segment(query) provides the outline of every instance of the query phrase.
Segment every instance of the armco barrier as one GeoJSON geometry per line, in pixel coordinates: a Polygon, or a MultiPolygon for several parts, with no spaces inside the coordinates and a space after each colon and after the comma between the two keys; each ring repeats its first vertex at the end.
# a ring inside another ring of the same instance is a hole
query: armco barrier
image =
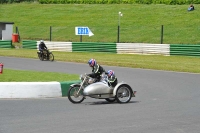
{"type": "MultiPolygon", "coordinates": [[[[157,44],[137,43],[103,43],[97,42],[99,43],[91,42],[46,42],[47,46],[50,50],[55,51],[77,52],[104,52],[109,53],[128,54],[139,54],[166,55],[172,55],[191,56],[200,56],[200,45],[186,44],[157,44]]],[[[38,48],[39,40],[38,42],[34,41],[23,41],[23,47],[26,48],[34,48],[34,49],[38,48]]]]}
{"type": "Polygon", "coordinates": [[[66,82],[60,82],[62,83],[56,82],[0,82],[0,98],[39,98],[54,97],[58,97],[67,96],[67,92],[71,84],[79,82],[80,81],[70,81],[66,82]]]}
{"type": "Polygon", "coordinates": [[[36,41],[28,40],[23,40],[22,42],[23,48],[30,49],[37,49],[37,42],[36,41]]]}
{"type": "Polygon", "coordinates": [[[11,40],[3,41],[5,40],[0,40],[0,48],[12,48],[12,41],[11,40]]]}
{"type": "Polygon", "coordinates": [[[116,43],[103,43],[87,42],[72,42],[72,52],[102,52],[113,53],[117,53],[116,50],[116,43]]]}
{"type": "Polygon", "coordinates": [[[117,53],[120,54],[150,54],[165,55],[169,55],[169,44],[153,44],[137,43],[117,43],[117,53]]]}
{"type": "Polygon", "coordinates": [[[174,55],[189,56],[200,56],[200,45],[195,45],[187,44],[189,45],[185,44],[171,44],[170,47],[170,55],[174,55]]]}
{"type": "MultiPolygon", "coordinates": [[[[45,45],[47,46],[49,50],[54,51],[59,51],[72,52],[72,42],[55,42],[45,41],[45,45]]],[[[37,41],[37,49],[39,49],[39,45],[40,41],[37,41]]]]}

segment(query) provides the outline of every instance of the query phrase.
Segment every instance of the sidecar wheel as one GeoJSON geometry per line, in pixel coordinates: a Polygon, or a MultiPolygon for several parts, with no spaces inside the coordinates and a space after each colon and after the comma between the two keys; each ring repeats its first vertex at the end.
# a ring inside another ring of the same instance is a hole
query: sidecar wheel
{"type": "Polygon", "coordinates": [[[70,102],[77,104],[75,103],[80,103],[84,100],[83,91],[84,90],[80,90],[79,94],[77,94],[78,91],[80,87],[80,85],[75,85],[77,86],[70,87],[69,91],[68,92],[68,97],[69,101],[72,101],[70,102]]]}
{"type": "Polygon", "coordinates": [[[119,86],[116,92],[116,96],[115,96],[117,101],[120,103],[127,103],[131,100],[132,96],[132,91],[130,87],[131,86],[126,85],[123,85],[119,86]]]}
{"type": "Polygon", "coordinates": [[[111,103],[115,101],[117,99],[113,98],[106,98],[105,100],[111,103]]]}

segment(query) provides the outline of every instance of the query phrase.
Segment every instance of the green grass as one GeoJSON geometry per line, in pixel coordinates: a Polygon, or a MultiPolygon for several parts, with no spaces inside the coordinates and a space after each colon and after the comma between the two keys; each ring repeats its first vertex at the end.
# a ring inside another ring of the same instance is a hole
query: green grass
{"type": "Polygon", "coordinates": [[[41,40],[39,39],[49,40],[50,37],[49,32],[50,26],[52,26],[52,41],[67,41],[80,42],[80,37],[75,35],[75,26],[88,26],[95,35],[91,37],[83,36],[83,42],[117,42],[117,29],[119,17],[118,12],[120,11],[124,14],[120,19],[120,42],[127,42],[160,43],[161,25],[164,25],[164,38],[163,43],[168,44],[200,44],[200,30],[199,21],[200,15],[199,13],[200,5],[195,5],[195,10],[191,12],[187,12],[188,5],[173,5],[153,4],[149,5],[135,4],[47,4],[49,5],[34,3],[20,3],[16,4],[0,4],[0,15],[1,21],[14,22],[14,33],[16,25],[19,29],[21,39],[25,40],[29,39],[34,40],[41,40]]]}
{"type": "MultiPolygon", "coordinates": [[[[117,66],[135,68],[142,68],[146,69],[163,70],[172,71],[185,72],[200,73],[200,68],[197,66],[200,66],[200,58],[196,57],[175,56],[169,56],[149,55],[140,55],[128,54],[124,54],[94,53],[85,53],[57,52],[53,52],[56,61],[72,62],[87,63],[87,61],[91,58],[95,58],[98,63],[102,65],[117,66]]],[[[37,50],[17,49],[0,49],[0,56],[22,57],[27,58],[31,58],[38,59],[37,54],[36,55],[37,50]]]]}
{"type": "MultiPolygon", "coordinates": [[[[160,43],[160,39],[161,25],[164,25],[164,39],[163,43],[168,44],[200,44],[200,30],[199,21],[200,15],[198,9],[200,9],[200,5],[195,5],[195,11],[187,12],[188,5],[164,5],[160,4],[156,5],[120,4],[98,5],[100,4],[82,4],[84,5],[74,4],[67,5],[63,4],[47,4],[49,5],[34,3],[22,3],[18,4],[6,4],[0,5],[0,17],[1,21],[10,22],[14,22],[14,33],[16,25],[19,29],[21,40],[41,40],[39,39],[49,40],[49,30],[52,25],[52,41],[67,41],[80,42],[80,37],[75,35],[75,26],[88,26],[95,35],[91,37],[83,36],[83,42],[117,42],[117,29],[119,17],[117,12],[121,11],[124,15],[120,19],[120,42],[125,42],[160,43]]],[[[200,73],[200,63],[199,58],[195,57],[171,56],[145,55],[129,55],[93,53],[79,53],[57,52],[53,52],[56,61],[76,62],[87,63],[88,59],[95,58],[99,64],[104,65],[151,69],[185,72],[200,73]]],[[[0,81],[34,81],[54,81],[77,80],[77,75],[71,76],[71,75],[56,73],[34,72],[11,70],[5,69],[4,72],[0,77],[0,81]],[[30,75],[26,77],[20,75],[30,75]]],[[[36,50],[14,49],[0,49],[0,56],[7,56],[31,58],[37,59],[36,50]]]]}
{"type": "Polygon", "coordinates": [[[39,82],[60,81],[70,81],[79,80],[79,75],[71,74],[58,73],[52,72],[43,72],[33,71],[17,70],[8,69],[4,69],[3,72],[3,74],[0,74],[0,82],[32,82],[39,82]]]}

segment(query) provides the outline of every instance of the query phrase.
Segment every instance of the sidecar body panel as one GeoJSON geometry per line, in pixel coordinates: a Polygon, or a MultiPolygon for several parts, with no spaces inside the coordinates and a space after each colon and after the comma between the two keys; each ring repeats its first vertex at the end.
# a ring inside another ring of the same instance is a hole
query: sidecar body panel
{"type": "Polygon", "coordinates": [[[90,85],[85,88],[84,89],[83,93],[85,96],[89,96],[93,98],[96,98],[101,99],[113,97],[113,88],[110,88],[106,82],[97,82],[95,83],[94,83],[90,85]]]}

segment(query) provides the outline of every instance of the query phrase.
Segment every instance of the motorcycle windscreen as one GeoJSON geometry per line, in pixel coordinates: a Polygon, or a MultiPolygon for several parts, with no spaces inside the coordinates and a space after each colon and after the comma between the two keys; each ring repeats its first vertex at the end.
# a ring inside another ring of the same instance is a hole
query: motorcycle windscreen
{"type": "Polygon", "coordinates": [[[113,89],[109,87],[107,83],[101,82],[96,82],[98,83],[94,83],[90,85],[85,88],[84,89],[83,94],[86,95],[92,95],[107,94],[112,94],[113,93],[113,89]]]}

